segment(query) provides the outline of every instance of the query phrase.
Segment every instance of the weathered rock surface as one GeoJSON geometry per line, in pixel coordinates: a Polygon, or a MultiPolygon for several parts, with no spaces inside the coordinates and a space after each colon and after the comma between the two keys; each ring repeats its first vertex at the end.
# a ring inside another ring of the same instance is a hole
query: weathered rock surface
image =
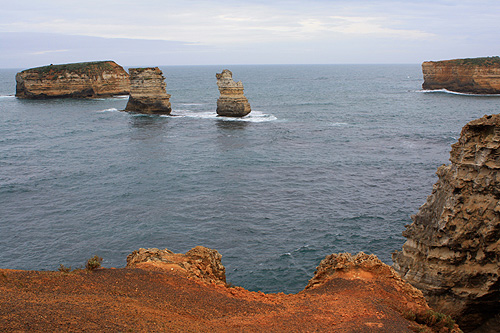
{"type": "Polygon", "coordinates": [[[166,93],[166,86],[165,79],[161,70],[157,67],[151,67],[147,68],[129,68],[130,78],[130,96],[125,111],[131,111],[150,114],[170,114],[171,110],[170,95],[166,93]]]}
{"type": "Polygon", "coordinates": [[[500,57],[487,57],[483,58],[460,59],[441,61],[429,61],[422,64],[424,80],[422,87],[428,90],[445,89],[457,92],[477,94],[500,94],[500,57]]]}
{"type": "Polygon", "coordinates": [[[457,143],[453,144],[450,156],[451,165],[442,166],[438,168],[437,174],[439,178],[426,202],[413,218],[413,223],[407,227],[403,234],[407,239],[402,251],[393,254],[394,267],[404,279],[422,291],[430,305],[437,310],[448,314],[457,319],[462,328],[471,329],[494,317],[500,312],[500,139],[500,115],[492,115],[471,121],[462,129],[461,136],[457,143]]]}
{"type": "Polygon", "coordinates": [[[224,269],[220,264],[220,256],[216,251],[197,246],[185,254],[175,254],[168,250],[141,249],[128,256],[128,268],[116,269],[101,269],[90,271],[77,270],[70,273],[4,270],[0,268],[0,326],[3,331],[38,331],[195,332],[205,331],[224,332],[411,332],[419,331],[432,332],[457,332],[456,326],[446,321],[436,321],[437,317],[430,317],[426,322],[434,325],[427,327],[419,324],[418,314],[429,314],[429,309],[420,293],[400,280],[390,269],[373,256],[359,254],[353,257],[346,254],[328,256],[318,268],[318,273],[305,291],[293,295],[277,294],[264,294],[226,285],[223,276],[224,269]],[[203,275],[211,270],[210,279],[196,278],[196,271],[203,275]],[[191,269],[191,279],[188,273],[191,269]]]}
{"type": "Polygon", "coordinates": [[[241,81],[235,82],[232,78],[232,72],[226,69],[221,72],[216,74],[218,88],[220,93],[220,96],[217,101],[217,113],[219,116],[238,117],[243,117],[247,115],[252,111],[249,103],[243,92],[244,89],[241,81]]]}
{"type": "Polygon", "coordinates": [[[46,66],[24,70],[16,74],[16,97],[28,99],[69,98],[84,98],[107,97],[115,95],[127,95],[130,90],[129,74],[122,67],[112,61],[101,61],[97,62],[89,62],[46,66]]]}
{"type": "Polygon", "coordinates": [[[197,246],[184,254],[174,253],[168,249],[160,250],[155,248],[149,249],[139,249],[127,256],[127,267],[139,267],[145,263],[151,263],[158,268],[162,269],[179,270],[188,276],[208,283],[221,284],[226,285],[225,267],[221,263],[221,254],[217,251],[201,246],[197,246]]]}

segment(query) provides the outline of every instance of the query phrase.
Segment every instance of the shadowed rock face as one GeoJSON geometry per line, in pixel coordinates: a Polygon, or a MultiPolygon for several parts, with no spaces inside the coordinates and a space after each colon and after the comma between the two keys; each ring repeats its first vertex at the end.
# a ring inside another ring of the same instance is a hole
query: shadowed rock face
{"type": "Polygon", "coordinates": [[[125,111],[130,111],[149,114],[170,114],[171,110],[170,95],[166,93],[166,84],[161,70],[157,67],[152,67],[148,68],[129,68],[130,78],[130,96],[125,111]]]}
{"type": "Polygon", "coordinates": [[[500,94],[500,57],[461,59],[442,61],[431,61],[422,63],[422,69],[424,78],[423,89],[433,90],[438,89],[445,89],[457,92],[477,94],[500,94]]]}
{"type": "Polygon", "coordinates": [[[232,72],[226,69],[221,72],[216,74],[218,88],[220,92],[220,96],[217,102],[217,114],[221,116],[236,117],[242,117],[248,115],[251,111],[251,107],[243,93],[243,85],[241,81],[235,82],[232,78],[232,72]]]}
{"type": "Polygon", "coordinates": [[[93,62],[77,63],[58,65],[52,65],[24,70],[16,74],[16,97],[28,99],[69,98],[84,98],[107,97],[115,95],[125,95],[129,94],[130,88],[129,76],[125,70],[113,61],[101,61],[99,62],[93,62]]]}
{"type": "Polygon", "coordinates": [[[500,114],[484,117],[470,122],[462,129],[461,136],[457,143],[453,144],[450,156],[451,165],[439,167],[437,173],[439,180],[434,186],[432,193],[416,215],[412,217],[413,223],[407,227],[403,234],[407,239],[402,251],[393,254],[394,267],[403,278],[422,291],[431,306],[456,318],[462,328],[471,329],[496,316],[500,311],[500,171],[500,114]]]}

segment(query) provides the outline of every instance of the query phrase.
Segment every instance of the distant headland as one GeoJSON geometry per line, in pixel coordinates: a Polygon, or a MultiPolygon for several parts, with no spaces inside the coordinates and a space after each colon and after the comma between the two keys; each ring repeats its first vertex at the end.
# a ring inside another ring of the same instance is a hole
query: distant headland
{"type": "Polygon", "coordinates": [[[430,90],[444,89],[455,92],[475,94],[500,94],[500,56],[489,57],[458,59],[439,61],[427,61],[422,63],[422,69],[424,78],[423,89],[430,90]]]}

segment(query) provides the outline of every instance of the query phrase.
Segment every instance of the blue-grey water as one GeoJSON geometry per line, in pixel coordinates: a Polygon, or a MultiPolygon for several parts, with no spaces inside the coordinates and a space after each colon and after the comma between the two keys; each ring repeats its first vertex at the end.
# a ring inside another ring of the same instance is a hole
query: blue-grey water
{"type": "Polygon", "coordinates": [[[450,145],[456,141],[464,124],[485,114],[498,113],[500,97],[480,97],[421,91],[422,76],[420,65],[270,65],[266,66],[230,66],[235,80],[242,80],[253,110],[249,117],[238,120],[215,117],[217,94],[215,75],[223,66],[162,67],[176,117],[139,115],[122,112],[127,102],[127,97],[90,100],[63,99],[36,101],[15,99],[15,69],[0,70],[0,268],[56,271],[60,264],[78,267],[94,254],[102,255],[104,267],[124,267],[127,254],[141,247],[167,248],[182,253],[199,244],[216,249],[222,254],[229,282],[252,290],[294,292],[303,289],[321,259],[330,253],[362,251],[378,255],[384,262],[391,264],[390,254],[404,243],[401,233],[431,192],[437,166],[448,161],[450,145]]]}

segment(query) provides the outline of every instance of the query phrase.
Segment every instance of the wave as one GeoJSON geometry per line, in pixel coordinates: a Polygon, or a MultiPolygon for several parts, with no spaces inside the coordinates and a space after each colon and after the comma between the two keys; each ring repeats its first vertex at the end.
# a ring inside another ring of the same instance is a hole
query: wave
{"type": "Polygon", "coordinates": [[[15,95],[0,95],[0,99],[15,98],[15,95]]]}
{"type": "Polygon", "coordinates": [[[185,106],[202,106],[205,104],[201,103],[180,103],[180,105],[185,106]]]}
{"type": "Polygon", "coordinates": [[[329,125],[335,127],[340,127],[349,126],[349,124],[344,122],[334,122],[329,125]]]}
{"type": "Polygon", "coordinates": [[[438,89],[434,90],[419,90],[416,92],[427,93],[445,93],[449,94],[465,96],[480,97],[500,97],[500,94],[477,94],[467,93],[457,92],[445,89],[438,89]]]}
{"type": "Polygon", "coordinates": [[[95,111],[99,113],[110,112],[118,112],[119,110],[115,108],[110,108],[106,109],[97,111],[95,111]]]}
{"type": "Polygon", "coordinates": [[[265,122],[274,121],[278,119],[273,115],[264,113],[260,111],[253,111],[248,115],[244,117],[224,117],[218,116],[215,112],[211,111],[203,112],[195,112],[187,110],[174,110],[170,116],[163,116],[166,117],[177,117],[190,118],[211,119],[215,119],[225,121],[230,121],[253,122],[265,122]]]}

